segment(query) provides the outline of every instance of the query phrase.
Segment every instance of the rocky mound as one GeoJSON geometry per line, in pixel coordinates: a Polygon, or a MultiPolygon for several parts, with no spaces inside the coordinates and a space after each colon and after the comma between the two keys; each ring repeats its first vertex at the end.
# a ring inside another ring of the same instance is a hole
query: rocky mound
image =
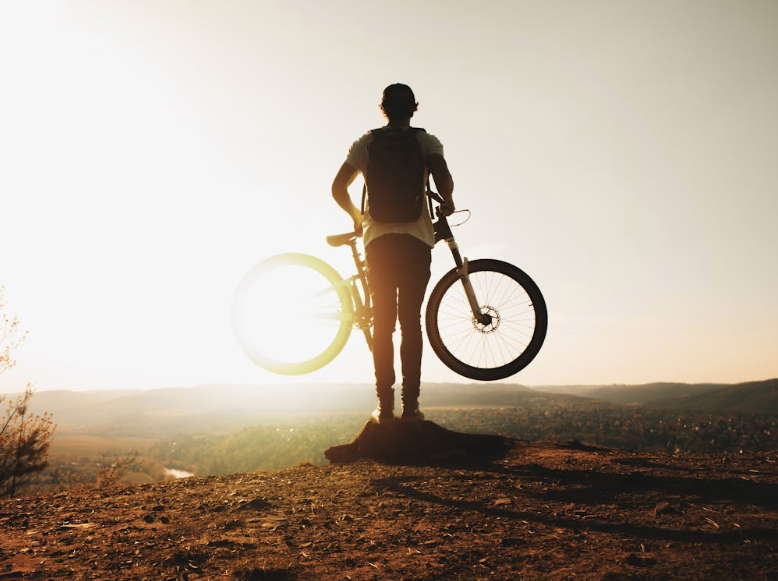
{"type": "Polygon", "coordinates": [[[430,421],[390,421],[382,424],[370,419],[365,425],[352,443],[333,447],[325,451],[326,458],[332,462],[347,463],[362,459],[371,459],[383,463],[416,465],[421,464],[483,464],[504,457],[513,445],[511,439],[500,436],[462,433],[446,429],[430,421]]]}

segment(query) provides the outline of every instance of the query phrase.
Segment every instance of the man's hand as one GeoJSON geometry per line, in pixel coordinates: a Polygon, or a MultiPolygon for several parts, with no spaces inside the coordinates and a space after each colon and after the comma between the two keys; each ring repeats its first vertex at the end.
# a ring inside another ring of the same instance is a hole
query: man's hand
{"type": "Polygon", "coordinates": [[[446,202],[443,203],[439,205],[440,211],[444,216],[449,216],[453,214],[455,210],[453,204],[450,204],[446,202]]]}
{"type": "Polygon", "coordinates": [[[354,226],[354,230],[358,237],[363,235],[363,227],[362,223],[363,217],[361,213],[357,212],[358,215],[352,215],[354,226]]]}

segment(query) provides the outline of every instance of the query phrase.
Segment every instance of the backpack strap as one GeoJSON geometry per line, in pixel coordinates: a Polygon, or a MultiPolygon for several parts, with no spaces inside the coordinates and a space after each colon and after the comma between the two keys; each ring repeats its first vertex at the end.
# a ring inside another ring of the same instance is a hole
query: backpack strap
{"type": "Polygon", "coordinates": [[[433,196],[434,192],[432,192],[431,188],[429,174],[426,181],[426,189],[425,194],[427,198],[430,216],[434,222],[436,217],[434,211],[433,200],[433,196]]]}

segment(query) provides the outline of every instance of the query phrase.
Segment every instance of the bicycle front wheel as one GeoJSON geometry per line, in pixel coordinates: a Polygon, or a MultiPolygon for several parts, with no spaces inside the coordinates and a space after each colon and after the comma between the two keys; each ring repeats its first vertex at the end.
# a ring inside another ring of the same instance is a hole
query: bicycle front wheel
{"type": "Polygon", "coordinates": [[[468,263],[469,278],[482,314],[488,315],[486,324],[474,317],[459,275],[454,268],[440,280],[431,293],[426,312],[426,325],[428,337],[433,350],[443,363],[458,374],[472,379],[489,381],[503,379],[516,373],[528,365],[538,353],[546,336],[548,321],[546,305],[539,288],[526,273],[509,263],[490,259],[480,259],[468,263]]]}
{"type": "Polygon", "coordinates": [[[256,364],[272,372],[287,375],[298,375],[312,372],[332,361],[344,347],[350,335],[353,323],[353,303],[351,298],[349,281],[345,280],[327,263],[310,255],[295,253],[275,255],[258,264],[247,273],[238,286],[232,303],[232,321],[234,334],[242,350],[256,364]]]}

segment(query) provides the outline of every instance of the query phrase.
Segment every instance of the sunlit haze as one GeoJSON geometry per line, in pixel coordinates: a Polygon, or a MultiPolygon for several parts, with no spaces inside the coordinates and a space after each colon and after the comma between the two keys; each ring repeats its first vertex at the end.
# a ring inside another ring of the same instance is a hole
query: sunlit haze
{"type": "MultiPolygon", "coordinates": [[[[325,245],[325,235],[348,231],[351,222],[330,197],[330,184],[353,139],[382,122],[378,105],[383,87],[397,81],[411,85],[420,104],[412,123],[441,138],[454,180],[457,204],[473,213],[455,234],[468,258],[494,257],[514,263],[532,276],[547,298],[549,335],[536,361],[509,381],[527,385],[758,380],[778,376],[778,114],[778,2],[748,0],[396,2],[351,1],[71,1],[0,3],[0,285],[5,287],[6,308],[30,334],[15,353],[19,365],[0,376],[0,391],[19,391],[30,381],[39,389],[147,388],[215,383],[261,384],[301,380],[276,377],[253,364],[238,347],[230,325],[230,301],[241,278],[258,261],[282,250],[312,253],[349,275],[349,252],[325,245]]],[[[368,383],[372,380],[371,356],[356,332],[336,362],[302,380],[368,383]]],[[[467,381],[442,366],[427,347],[422,381],[467,381]]],[[[445,247],[433,251],[433,282],[453,265],[445,247]]]]}

